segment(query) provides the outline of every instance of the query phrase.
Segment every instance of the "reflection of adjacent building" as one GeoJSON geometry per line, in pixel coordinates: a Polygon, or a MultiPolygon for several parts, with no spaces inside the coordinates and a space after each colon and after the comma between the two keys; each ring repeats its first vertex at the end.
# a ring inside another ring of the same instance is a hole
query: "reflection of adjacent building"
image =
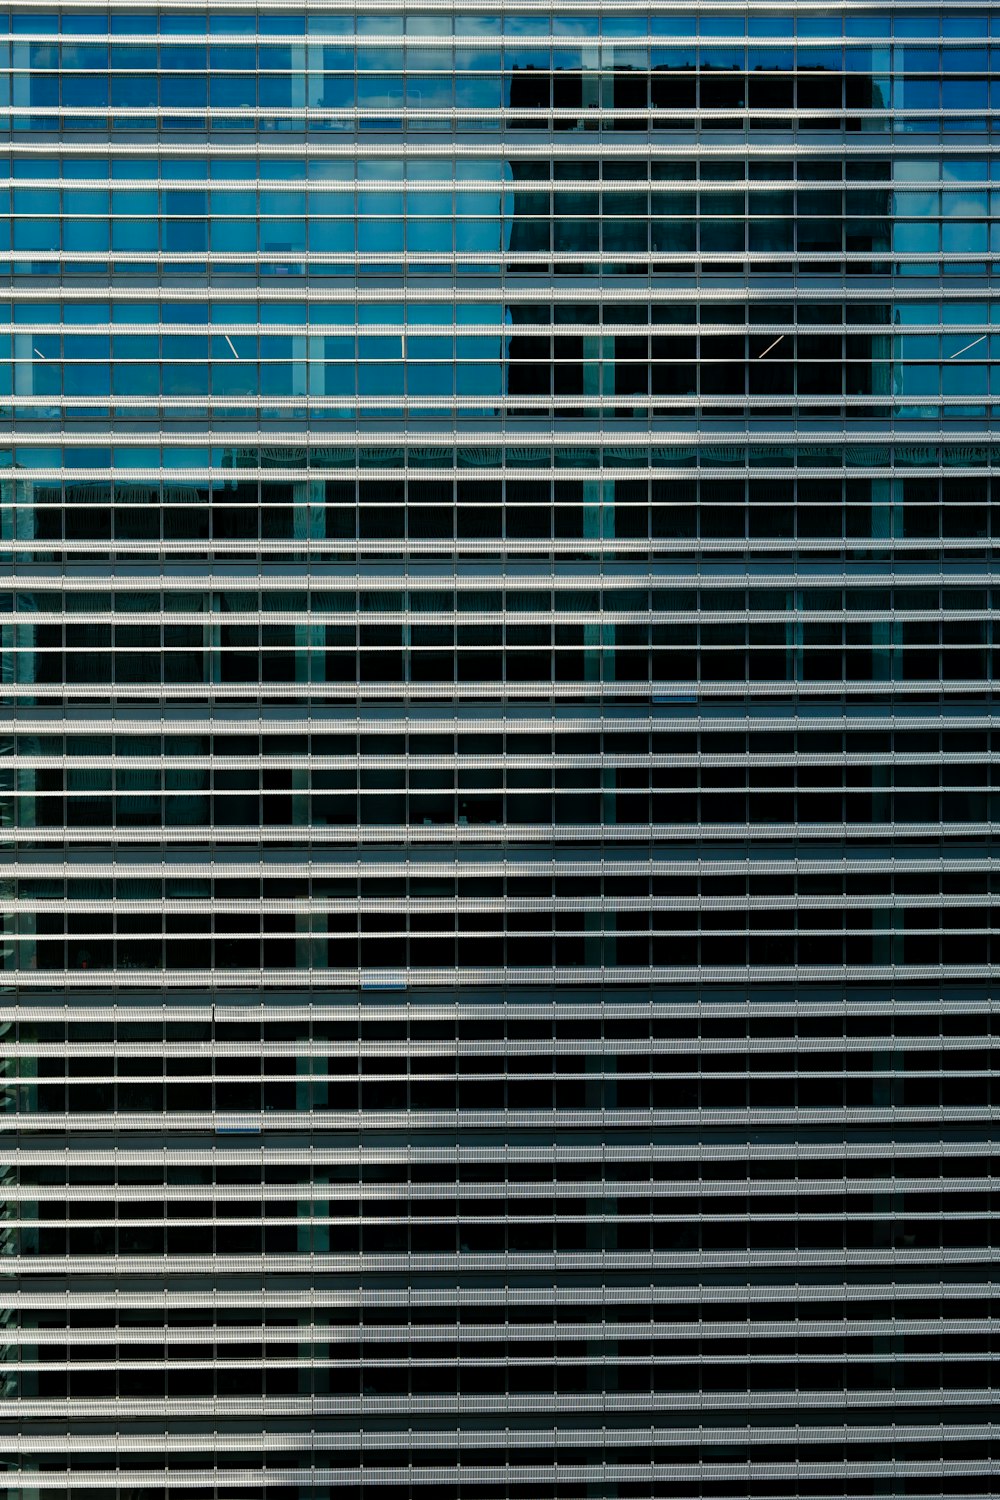
{"type": "Polygon", "coordinates": [[[580,67],[544,69],[530,63],[516,69],[507,77],[505,103],[511,112],[509,129],[548,128],[532,116],[554,109],[554,130],[668,131],[743,129],[741,121],[723,118],[728,111],[751,111],[750,128],[769,128],[772,113],[799,110],[798,129],[840,129],[840,111],[847,109],[847,131],[882,129],[884,124],[852,118],[849,113],[888,110],[890,97],[889,79],[864,72],[843,72],[822,63],[793,70],[791,48],[772,65],[721,66],[707,59],[696,69],[693,50],[678,49],[673,62],[656,61],[656,47],[652,67],[647,69],[642,50],[624,42],[609,56],[606,42],[602,69],[598,71],[598,47],[583,48],[580,67]],[[605,114],[609,110],[625,112],[620,119],[605,114]],[[699,122],[694,113],[699,110],[709,116],[699,122]]]}
{"type": "MultiPolygon", "coordinates": [[[[548,397],[561,418],[580,420],[604,410],[620,417],[678,418],[727,408],[743,412],[751,402],[755,417],[791,421],[797,408],[804,415],[842,420],[853,417],[860,397],[881,398],[864,413],[869,421],[885,423],[891,420],[894,370],[890,304],[865,304],[867,328],[857,327],[845,335],[832,326],[839,322],[839,307],[804,300],[769,314],[775,324],[790,320],[785,332],[756,332],[759,325],[739,326],[747,315],[744,305],[733,306],[731,329],[705,321],[704,309],[694,302],[672,304],[673,324],[658,323],[655,293],[651,324],[645,328],[646,310],[633,304],[587,303],[556,309],[568,322],[547,325],[549,305],[527,301],[508,303],[505,344],[505,388],[512,403],[523,398],[525,411],[545,409],[548,397]],[[586,318],[594,327],[580,327],[586,318]]],[[[750,316],[768,317],[751,299],[750,316]]]]}

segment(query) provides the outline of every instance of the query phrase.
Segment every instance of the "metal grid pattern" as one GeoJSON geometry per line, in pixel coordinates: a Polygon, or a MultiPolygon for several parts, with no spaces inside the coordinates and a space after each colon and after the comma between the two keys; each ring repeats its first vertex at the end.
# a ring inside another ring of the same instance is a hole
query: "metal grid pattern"
{"type": "Polygon", "coordinates": [[[594,3],[567,8],[315,3],[33,7],[16,0],[0,10],[0,1292],[4,1478],[12,1495],[304,1500],[405,1492],[457,1500],[994,1495],[999,1484],[995,1405],[1000,882],[994,547],[1000,528],[1000,303],[1000,20],[988,6],[594,3]]]}

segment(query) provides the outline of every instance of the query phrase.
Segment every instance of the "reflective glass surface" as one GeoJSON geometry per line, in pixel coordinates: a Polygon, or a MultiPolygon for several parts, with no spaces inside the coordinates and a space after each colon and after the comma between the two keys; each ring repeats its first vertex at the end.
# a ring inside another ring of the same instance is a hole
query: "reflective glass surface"
{"type": "Polygon", "coordinates": [[[995,717],[1000,524],[1000,18],[995,7],[617,4],[538,9],[261,4],[0,8],[0,1138],[4,1460],[11,1495],[217,1500],[345,1500],[374,1492],[449,1500],[638,1500],[996,1494],[997,972],[1000,961],[1000,722],[995,717]]]}

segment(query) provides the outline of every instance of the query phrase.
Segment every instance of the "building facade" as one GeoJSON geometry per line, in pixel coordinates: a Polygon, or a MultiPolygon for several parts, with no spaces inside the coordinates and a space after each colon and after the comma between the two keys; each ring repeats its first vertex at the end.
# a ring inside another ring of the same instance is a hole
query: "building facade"
{"type": "Polygon", "coordinates": [[[988,4],[445,4],[63,5],[10,4],[0,6],[0,897],[2,901],[3,1468],[9,1496],[311,1500],[411,1493],[457,1500],[996,1494],[997,1017],[1000,745],[994,747],[993,528],[997,526],[1000,210],[1000,13],[988,4]]]}

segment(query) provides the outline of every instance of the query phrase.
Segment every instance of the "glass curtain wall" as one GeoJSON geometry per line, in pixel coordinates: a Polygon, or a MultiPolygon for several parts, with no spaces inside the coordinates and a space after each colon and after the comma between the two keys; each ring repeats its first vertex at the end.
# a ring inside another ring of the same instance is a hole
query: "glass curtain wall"
{"type": "Polygon", "coordinates": [[[1000,14],[990,5],[645,3],[351,8],[343,4],[0,4],[0,1280],[3,1461],[10,1495],[36,1500],[432,1495],[450,1500],[997,1494],[994,1370],[1000,921],[1000,722],[995,717],[1000,385],[1000,14]]]}

